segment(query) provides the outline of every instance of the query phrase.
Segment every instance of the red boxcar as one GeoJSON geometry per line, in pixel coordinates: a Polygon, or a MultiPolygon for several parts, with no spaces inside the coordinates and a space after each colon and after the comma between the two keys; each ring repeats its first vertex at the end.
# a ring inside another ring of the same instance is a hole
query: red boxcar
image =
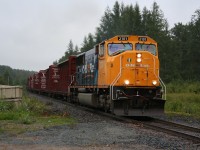
{"type": "Polygon", "coordinates": [[[69,84],[70,86],[71,80],[71,76],[75,74],[76,70],[76,57],[74,56],[70,56],[67,60],[59,64],[58,65],[60,77],[59,79],[57,93],[63,96],[67,96],[68,88],[69,84]]]}
{"type": "Polygon", "coordinates": [[[34,73],[33,80],[34,78],[34,89],[36,90],[40,90],[39,83],[39,77],[38,73],[34,73]]]}
{"type": "Polygon", "coordinates": [[[47,87],[47,91],[49,94],[53,94],[56,93],[56,92],[58,88],[58,84],[60,77],[59,73],[59,69],[57,65],[51,65],[47,70],[46,75],[47,83],[46,81],[47,85],[46,83],[47,87]]]}
{"type": "Polygon", "coordinates": [[[72,74],[74,77],[76,70],[76,56],[70,56],[67,60],[57,65],[50,65],[48,69],[44,70],[40,70],[39,73],[36,73],[29,77],[27,85],[29,89],[35,91],[45,93],[52,96],[60,96],[67,97],[68,93],[68,87],[71,83],[72,79],[72,74]]]}
{"type": "Polygon", "coordinates": [[[39,85],[40,89],[42,92],[46,91],[46,86],[47,88],[46,81],[46,70],[40,70],[38,74],[39,76],[39,85]]]}

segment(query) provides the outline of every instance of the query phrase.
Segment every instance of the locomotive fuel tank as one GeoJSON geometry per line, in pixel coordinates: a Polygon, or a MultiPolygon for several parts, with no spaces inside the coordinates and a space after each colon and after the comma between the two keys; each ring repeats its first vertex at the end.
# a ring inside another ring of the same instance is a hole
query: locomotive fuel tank
{"type": "Polygon", "coordinates": [[[94,94],[92,93],[78,93],[78,101],[80,104],[92,107],[97,107],[97,100],[94,94]]]}

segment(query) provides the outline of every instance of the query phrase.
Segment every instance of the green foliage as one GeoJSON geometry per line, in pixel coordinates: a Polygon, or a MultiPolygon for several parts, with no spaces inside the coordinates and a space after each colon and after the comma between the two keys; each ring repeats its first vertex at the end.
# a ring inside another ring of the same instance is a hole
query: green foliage
{"type": "Polygon", "coordinates": [[[77,123],[75,119],[68,116],[70,115],[66,113],[58,114],[52,113],[50,108],[51,104],[52,103],[44,104],[41,102],[34,98],[30,98],[25,94],[23,97],[20,107],[14,107],[10,104],[12,103],[1,102],[0,105],[0,134],[4,133],[15,134],[21,133],[30,130],[35,130],[57,125],[61,125],[65,124],[74,125],[77,123]]]}
{"type": "Polygon", "coordinates": [[[29,98],[28,96],[24,95],[21,103],[19,107],[14,107],[14,105],[12,103],[8,102],[1,102],[0,100],[0,120],[11,120],[16,121],[23,124],[31,124],[36,122],[38,123],[42,123],[43,125],[47,125],[62,124],[66,123],[66,122],[70,124],[75,122],[75,120],[67,115],[67,117],[63,114],[58,114],[52,113],[48,106],[51,104],[45,104],[39,101],[35,98],[29,98]],[[49,117],[42,117],[42,118],[46,118],[42,121],[40,116],[44,116],[44,114],[48,114],[49,117]]]}
{"type": "Polygon", "coordinates": [[[0,120],[17,120],[22,123],[27,124],[29,124],[35,121],[34,117],[41,114],[45,111],[45,105],[37,100],[36,99],[32,99],[25,96],[24,96],[22,100],[21,105],[17,108],[13,106],[15,105],[10,102],[0,102],[0,120]]]}
{"type": "Polygon", "coordinates": [[[200,54],[200,50],[199,52],[200,46],[200,10],[197,10],[194,15],[193,15],[191,20],[192,21],[185,25],[181,23],[175,24],[175,27],[171,29],[172,39],[172,43],[175,51],[173,54],[174,58],[171,53],[171,58],[173,58],[173,65],[178,67],[174,70],[174,71],[169,74],[173,75],[175,71],[178,75],[179,73],[179,78],[181,78],[185,80],[196,80],[198,81],[200,77],[200,64],[199,66],[200,60],[199,58],[200,54]]]}
{"type": "Polygon", "coordinates": [[[141,13],[139,5],[136,3],[134,7],[131,5],[124,6],[124,4],[119,5],[119,4],[117,1],[113,7],[112,12],[108,7],[106,10],[101,20],[100,26],[97,28],[96,35],[98,35],[98,40],[100,35],[102,40],[104,40],[113,37],[113,36],[122,34],[127,35],[148,35],[158,41],[161,37],[166,36],[166,30],[168,29],[168,25],[163,13],[159,8],[159,7],[155,1],[153,4],[152,10],[147,10],[146,6],[145,8],[144,8],[142,13],[141,13]]]}
{"type": "Polygon", "coordinates": [[[167,95],[167,99],[165,107],[165,111],[168,112],[172,112],[182,114],[187,114],[198,117],[200,116],[200,94],[190,93],[172,93],[167,95]]]}
{"type": "Polygon", "coordinates": [[[95,44],[93,35],[90,33],[89,32],[88,37],[84,37],[84,40],[82,45],[81,52],[84,52],[89,50],[93,48],[95,44]]]}
{"type": "Polygon", "coordinates": [[[65,55],[61,57],[57,62],[57,60],[53,62],[53,64],[57,64],[67,60],[69,56],[78,54],[79,53],[79,49],[77,45],[76,44],[75,48],[73,43],[71,39],[68,44],[67,49],[65,52],[65,55]]]}
{"type": "Polygon", "coordinates": [[[177,80],[178,81],[174,81],[168,84],[167,85],[167,99],[165,107],[165,111],[168,112],[170,112],[182,114],[186,114],[194,116],[200,116],[200,82],[189,81],[177,80]]]}
{"type": "Polygon", "coordinates": [[[32,74],[35,72],[31,71],[28,71],[16,69],[13,69],[7,66],[4,66],[0,65],[0,84],[7,85],[20,85],[25,86],[27,82],[27,78],[32,74]]]}
{"type": "Polygon", "coordinates": [[[36,115],[42,114],[43,114],[43,113],[45,110],[46,109],[45,104],[41,103],[41,102],[34,98],[31,98],[24,96],[22,102],[21,106],[20,106],[19,110],[23,112],[24,110],[24,112],[33,113],[38,114],[36,115]]]}
{"type": "Polygon", "coordinates": [[[74,119],[69,117],[53,116],[50,116],[52,117],[42,117],[38,118],[38,119],[37,121],[46,127],[48,127],[54,125],[54,126],[57,125],[62,125],[67,124],[74,125],[78,122],[74,119]]]}
{"type": "Polygon", "coordinates": [[[16,112],[12,111],[1,111],[0,114],[0,120],[18,120],[20,115],[16,112]]]}
{"type": "Polygon", "coordinates": [[[28,112],[26,113],[22,113],[20,114],[20,118],[19,119],[21,123],[26,124],[31,124],[35,122],[36,122],[35,117],[33,116],[28,112]]]}
{"type": "Polygon", "coordinates": [[[167,93],[191,93],[200,94],[200,82],[189,81],[177,80],[178,81],[173,81],[169,83],[165,86],[167,86],[167,93]]]}
{"type": "Polygon", "coordinates": [[[14,108],[14,104],[9,102],[1,101],[0,99],[0,112],[9,111],[13,109],[14,108]]]}

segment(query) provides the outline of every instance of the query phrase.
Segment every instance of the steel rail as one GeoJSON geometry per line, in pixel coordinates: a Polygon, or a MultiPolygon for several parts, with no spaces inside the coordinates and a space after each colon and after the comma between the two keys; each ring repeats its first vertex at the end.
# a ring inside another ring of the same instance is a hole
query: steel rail
{"type": "Polygon", "coordinates": [[[161,119],[155,118],[153,118],[153,121],[156,122],[169,125],[175,127],[181,128],[182,129],[187,130],[191,132],[195,132],[200,134],[200,128],[193,127],[181,124],[173,123],[175,122],[166,121],[161,119]]]}
{"type": "MultiPolygon", "coordinates": [[[[166,128],[166,123],[165,125],[165,126],[161,126],[153,124],[147,122],[143,122],[143,126],[146,128],[148,128],[158,131],[164,132],[170,134],[174,136],[182,137],[182,138],[190,140],[194,143],[196,144],[200,144],[200,137],[199,137],[185,133],[178,131],[176,131],[172,129],[166,128]]],[[[183,125],[177,124],[176,123],[177,127],[181,127],[183,125]]],[[[191,129],[189,130],[193,130],[192,127],[187,127],[191,129]]],[[[193,129],[196,130],[196,128],[193,129]]],[[[167,124],[168,122],[166,121],[167,124]]]]}

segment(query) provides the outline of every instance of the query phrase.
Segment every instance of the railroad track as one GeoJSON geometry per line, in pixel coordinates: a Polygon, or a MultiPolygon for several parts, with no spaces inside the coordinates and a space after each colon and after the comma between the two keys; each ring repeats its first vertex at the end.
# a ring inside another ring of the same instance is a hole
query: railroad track
{"type": "Polygon", "coordinates": [[[147,122],[148,121],[142,121],[144,127],[159,131],[163,132],[176,136],[181,137],[185,139],[187,139],[191,141],[198,146],[200,146],[200,129],[198,128],[193,127],[180,124],[179,124],[172,122],[167,121],[154,118],[151,118],[151,120],[147,122]]]}
{"type": "MultiPolygon", "coordinates": [[[[79,106],[75,106],[80,108],[90,112],[108,117],[115,120],[127,123],[129,123],[145,128],[151,129],[169,134],[175,136],[179,137],[192,141],[196,146],[200,147],[200,129],[189,126],[184,125],[171,122],[154,118],[149,118],[150,121],[146,121],[136,120],[132,118],[123,117],[117,116],[107,113],[101,111],[86,107],[77,105],[79,106]]],[[[68,103],[67,104],[73,105],[75,104],[68,103]]]]}
{"type": "Polygon", "coordinates": [[[175,123],[153,118],[148,117],[148,121],[140,120],[136,119],[138,120],[128,117],[122,117],[113,115],[109,113],[106,113],[102,111],[87,107],[74,104],[56,99],[54,100],[56,101],[63,104],[77,107],[77,109],[81,109],[87,111],[100,115],[111,118],[112,119],[126,123],[128,123],[136,125],[141,127],[158,131],[163,132],[168,134],[186,139],[191,141],[198,147],[200,147],[200,129],[175,123]]]}
{"type": "Polygon", "coordinates": [[[158,131],[163,132],[168,134],[186,139],[192,141],[195,145],[196,147],[200,147],[200,129],[189,126],[184,125],[171,122],[163,120],[152,118],[150,118],[150,121],[144,121],[136,120],[132,118],[123,117],[117,116],[107,113],[101,111],[97,111],[93,109],[81,106],[77,106],[87,111],[108,117],[115,120],[127,123],[130,123],[141,127],[158,131]]]}

